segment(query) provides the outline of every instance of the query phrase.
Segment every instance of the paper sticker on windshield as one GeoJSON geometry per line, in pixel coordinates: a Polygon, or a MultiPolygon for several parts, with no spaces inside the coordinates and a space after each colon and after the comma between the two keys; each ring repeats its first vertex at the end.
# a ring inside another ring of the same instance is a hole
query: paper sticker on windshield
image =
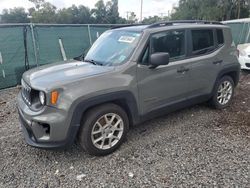
{"type": "Polygon", "coordinates": [[[135,39],[135,37],[127,36],[121,36],[118,41],[121,42],[129,43],[133,43],[135,39]]]}

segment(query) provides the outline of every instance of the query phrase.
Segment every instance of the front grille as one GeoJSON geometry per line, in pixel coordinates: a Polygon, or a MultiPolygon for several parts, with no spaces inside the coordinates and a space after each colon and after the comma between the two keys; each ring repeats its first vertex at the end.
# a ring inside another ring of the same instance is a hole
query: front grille
{"type": "Polygon", "coordinates": [[[249,67],[250,69],[250,63],[246,63],[246,67],[249,67]]]}
{"type": "Polygon", "coordinates": [[[22,86],[22,96],[26,104],[28,104],[30,107],[31,103],[31,87],[22,80],[21,82],[22,86]]]}

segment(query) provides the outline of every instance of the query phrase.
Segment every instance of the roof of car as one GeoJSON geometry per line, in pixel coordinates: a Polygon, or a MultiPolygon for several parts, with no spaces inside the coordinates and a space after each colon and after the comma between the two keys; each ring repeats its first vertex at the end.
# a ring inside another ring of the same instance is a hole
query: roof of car
{"type": "Polygon", "coordinates": [[[139,24],[141,25],[127,25],[115,27],[112,29],[119,30],[124,30],[131,31],[140,32],[147,28],[149,25],[145,25],[139,24]]]}
{"type": "Polygon", "coordinates": [[[192,26],[223,26],[224,24],[220,22],[213,21],[195,20],[179,20],[175,21],[172,21],[160,22],[149,25],[137,24],[125,25],[121,25],[113,28],[111,29],[120,30],[134,31],[141,32],[146,29],[155,29],[165,27],[178,26],[180,27],[184,25],[187,26],[187,25],[192,26]]]}

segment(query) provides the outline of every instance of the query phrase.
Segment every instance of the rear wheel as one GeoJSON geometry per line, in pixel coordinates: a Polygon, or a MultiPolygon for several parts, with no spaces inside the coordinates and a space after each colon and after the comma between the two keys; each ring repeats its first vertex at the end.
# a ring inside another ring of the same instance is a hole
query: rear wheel
{"type": "Polygon", "coordinates": [[[234,87],[235,87],[233,79],[229,76],[224,76],[218,81],[215,87],[214,95],[213,96],[211,100],[210,99],[210,104],[215,107],[215,108],[220,109],[227,107],[231,103],[234,92],[234,87]]]}
{"type": "Polygon", "coordinates": [[[117,149],[121,145],[125,138],[128,130],[129,124],[128,118],[126,112],[122,108],[117,105],[113,104],[106,104],[104,105],[98,106],[89,110],[83,120],[79,134],[79,141],[81,146],[89,153],[93,155],[106,155],[111,153],[117,149]]]}

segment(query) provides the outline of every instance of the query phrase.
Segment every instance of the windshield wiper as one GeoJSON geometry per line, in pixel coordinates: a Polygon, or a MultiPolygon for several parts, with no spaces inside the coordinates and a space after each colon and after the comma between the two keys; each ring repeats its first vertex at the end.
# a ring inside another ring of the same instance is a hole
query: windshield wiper
{"type": "Polygon", "coordinates": [[[91,64],[103,66],[103,64],[94,60],[88,60],[84,59],[84,62],[93,63],[91,64]]]}

